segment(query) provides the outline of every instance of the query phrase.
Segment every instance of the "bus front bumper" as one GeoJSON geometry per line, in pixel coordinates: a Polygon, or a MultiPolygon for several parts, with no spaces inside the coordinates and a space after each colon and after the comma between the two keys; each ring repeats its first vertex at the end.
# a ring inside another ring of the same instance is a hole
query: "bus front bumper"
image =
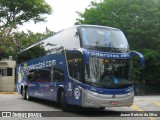
{"type": "Polygon", "coordinates": [[[101,94],[86,90],[85,89],[82,93],[82,106],[85,107],[92,107],[96,108],[103,107],[116,107],[127,106],[131,106],[133,105],[134,97],[134,91],[131,92],[126,94],[116,95],[107,95],[101,94]]]}

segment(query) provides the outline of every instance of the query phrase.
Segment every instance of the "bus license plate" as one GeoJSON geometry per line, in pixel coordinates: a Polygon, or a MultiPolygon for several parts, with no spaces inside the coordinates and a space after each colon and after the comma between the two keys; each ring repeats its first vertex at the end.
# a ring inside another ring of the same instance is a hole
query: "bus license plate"
{"type": "Polygon", "coordinates": [[[110,100],[109,105],[118,105],[118,102],[116,101],[111,101],[110,100]]]}

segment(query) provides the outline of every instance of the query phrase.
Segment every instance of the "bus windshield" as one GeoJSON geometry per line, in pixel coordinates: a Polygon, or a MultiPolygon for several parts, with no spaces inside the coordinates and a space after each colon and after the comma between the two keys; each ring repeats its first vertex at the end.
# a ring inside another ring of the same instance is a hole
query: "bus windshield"
{"type": "Polygon", "coordinates": [[[85,79],[86,83],[90,84],[97,87],[108,88],[122,88],[127,87],[133,85],[133,81],[131,80],[132,76],[131,78],[132,67],[130,67],[131,65],[131,60],[127,59],[120,60],[118,59],[113,60],[109,59],[99,58],[94,57],[90,57],[89,63],[90,64],[86,65],[85,75],[85,79]]]}
{"type": "Polygon", "coordinates": [[[118,29],[112,29],[100,27],[91,27],[87,26],[89,27],[80,27],[80,30],[82,42],[82,47],[94,50],[100,50],[105,49],[105,51],[108,50],[119,50],[119,52],[128,51],[129,47],[127,40],[123,33],[123,32],[118,29]]]}

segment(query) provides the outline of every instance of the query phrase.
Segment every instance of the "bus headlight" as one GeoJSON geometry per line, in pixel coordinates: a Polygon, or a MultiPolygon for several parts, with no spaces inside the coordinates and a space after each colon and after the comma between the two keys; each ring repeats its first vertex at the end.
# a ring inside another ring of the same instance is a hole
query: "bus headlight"
{"type": "Polygon", "coordinates": [[[133,95],[133,92],[130,92],[125,95],[129,96],[133,95]]]}

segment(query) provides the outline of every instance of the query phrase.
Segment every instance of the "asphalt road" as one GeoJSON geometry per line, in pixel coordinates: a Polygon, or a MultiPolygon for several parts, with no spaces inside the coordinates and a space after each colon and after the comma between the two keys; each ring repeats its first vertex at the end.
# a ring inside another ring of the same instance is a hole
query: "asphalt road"
{"type": "Polygon", "coordinates": [[[107,108],[103,111],[99,111],[91,109],[85,109],[78,107],[72,107],[71,109],[76,111],[66,112],[62,111],[60,106],[55,102],[47,101],[43,100],[35,99],[32,101],[23,100],[20,94],[0,94],[0,116],[7,117],[7,119],[11,119],[8,116],[12,115],[12,119],[25,120],[32,120],[34,116],[43,118],[37,118],[40,120],[52,120],[53,118],[59,120],[59,119],[63,120],[64,118],[67,120],[77,120],[75,119],[84,120],[107,120],[105,119],[111,120],[109,119],[116,120],[122,120],[120,119],[127,120],[155,120],[160,120],[160,96],[135,96],[134,105],[130,107],[111,107],[107,108]]]}

